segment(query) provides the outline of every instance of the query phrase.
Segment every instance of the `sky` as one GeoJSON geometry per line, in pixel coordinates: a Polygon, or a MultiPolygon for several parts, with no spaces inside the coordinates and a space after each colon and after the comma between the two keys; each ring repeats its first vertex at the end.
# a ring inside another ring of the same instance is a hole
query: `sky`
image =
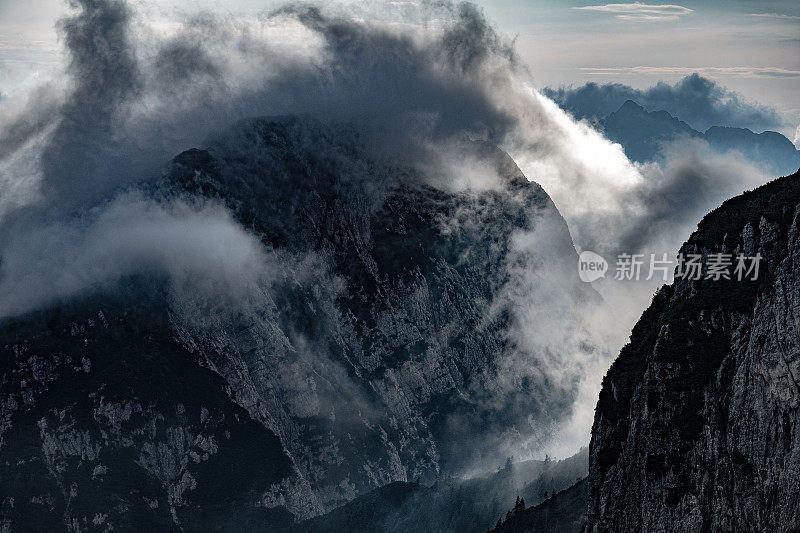
{"type": "MultiPolygon", "coordinates": [[[[673,4],[660,2],[612,3],[566,0],[486,0],[477,2],[502,33],[516,39],[517,52],[530,69],[536,84],[540,86],[580,85],[591,80],[599,83],[620,82],[640,89],[661,81],[673,82],[692,72],[699,72],[749,99],[774,106],[794,124],[800,124],[800,5],[796,0],[757,1],[727,0],[680,1],[673,4]]],[[[64,0],[0,0],[0,94],[11,94],[39,83],[58,67],[63,57],[54,24],[69,11],[64,0]]],[[[197,9],[208,9],[238,16],[257,16],[260,11],[272,8],[281,3],[274,0],[138,0],[132,4],[139,10],[159,15],[166,20],[197,9]]],[[[397,12],[416,7],[409,1],[369,2],[373,7],[385,4],[397,12]]],[[[356,9],[364,9],[365,2],[345,2],[356,9]]]]}

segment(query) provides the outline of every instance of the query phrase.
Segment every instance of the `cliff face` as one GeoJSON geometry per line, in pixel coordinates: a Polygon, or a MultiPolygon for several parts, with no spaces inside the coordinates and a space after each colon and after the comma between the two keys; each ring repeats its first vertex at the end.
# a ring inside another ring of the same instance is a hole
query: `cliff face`
{"type": "Polygon", "coordinates": [[[4,470],[0,493],[4,517],[13,530],[35,515],[47,528],[59,523],[76,530],[174,525],[191,529],[197,521],[220,527],[280,526],[288,520],[316,515],[392,481],[431,480],[478,462],[533,426],[546,428],[570,409],[573,388],[549,383],[543,370],[519,362],[536,360],[531,347],[519,345],[516,297],[542,289],[541,306],[552,289],[565,310],[591,297],[576,274],[577,258],[565,223],[541,187],[525,179],[508,156],[493,147],[469,143],[463,152],[471,175],[495,175],[485,187],[460,188],[407,166],[376,162],[356,132],[291,118],[250,120],[203,149],[179,154],[152,195],[220,202],[266,246],[274,280],[233,304],[203,297],[203,285],[178,287],[167,279],[129,278],[115,291],[0,323],[1,370],[0,455],[4,470]],[[547,239],[525,240],[539,228],[547,228],[547,239]],[[544,271],[562,274],[563,287],[544,271]]]}
{"type": "Polygon", "coordinates": [[[681,251],[685,253],[728,253],[763,256],[758,281],[715,281],[679,279],[658,292],[634,329],[630,341],[605,377],[595,415],[590,452],[588,520],[591,531],[786,531],[800,527],[800,267],[800,175],[793,174],[728,201],[704,218],[681,251]]]}

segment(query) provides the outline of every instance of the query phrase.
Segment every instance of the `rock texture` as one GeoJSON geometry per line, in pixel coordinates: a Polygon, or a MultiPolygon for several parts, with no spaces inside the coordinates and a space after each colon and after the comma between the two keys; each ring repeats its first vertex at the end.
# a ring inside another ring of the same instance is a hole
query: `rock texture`
{"type": "Polygon", "coordinates": [[[634,329],[630,341],[605,377],[595,416],[591,442],[588,511],[589,531],[791,531],[800,528],[800,291],[800,175],[793,174],[728,201],[704,218],[682,249],[682,253],[740,253],[764,256],[758,281],[696,281],[681,279],[659,291],[634,329]]]}
{"type": "MultiPolygon", "coordinates": [[[[382,162],[370,155],[359,132],[306,120],[279,118],[247,121],[214,141],[207,150],[189,150],[176,158],[152,194],[166,201],[176,197],[221,203],[264,244],[273,278],[233,303],[206,294],[204,284],[138,276],[121,281],[119,290],[0,323],[0,449],[2,518],[14,531],[32,525],[80,530],[185,528],[282,527],[287,521],[315,516],[389,482],[433,479],[496,458],[503,445],[543,434],[569,410],[574,391],[567,380],[556,384],[536,363],[536,342],[521,343],[518,298],[541,294],[542,307],[551,293],[565,310],[594,297],[576,276],[577,257],[565,223],[542,188],[524,178],[509,157],[491,146],[465,142],[463,154],[468,172],[488,178],[480,187],[462,187],[406,164],[382,162]],[[529,239],[540,228],[547,228],[546,238],[529,239]],[[562,285],[547,276],[547,271],[559,273],[562,285]]],[[[525,332],[549,327],[527,319],[525,332]]]]}
{"type": "Polygon", "coordinates": [[[74,531],[204,529],[210,524],[222,529],[244,529],[257,526],[283,527],[291,522],[293,516],[283,508],[264,506],[264,493],[297,477],[276,435],[250,418],[246,410],[230,401],[225,382],[174,341],[168,313],[155,295],[129,288],[113,300],[96,298],[4,323],[0,335],[0,467],[0,526],[11,531],[74,531]]]}

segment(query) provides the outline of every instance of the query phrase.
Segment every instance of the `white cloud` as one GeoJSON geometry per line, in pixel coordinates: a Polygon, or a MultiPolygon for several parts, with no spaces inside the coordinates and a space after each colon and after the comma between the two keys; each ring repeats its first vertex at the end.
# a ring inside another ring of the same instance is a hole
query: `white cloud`
{"type": "Polygon", "coordinates": [[[784,14],[772,13],[753,13],[748,16],[767,18],[783,19],[792,20],[800,20],[800,16],[784,14]]]}
{"type": "Polygon", "coordinates": [[[625,3],[577,7],[571,8],[576,10],[593,11],[609,13],[614,14],[617,19],[623,20],[646,21],[657,21],[676,20],[681,16],[691,13],[693,10],[683,6],[677,5],[663,5],[647,4],[639,2],[625,3]]]}
{"type": "Polygon", "coordinates": [[[706,67],[688,66],[684,67],[634,66],[632,67],[583,67],[579,69],[589,74],[613,76],[624,74],[669,75],[687,75],[693,73],[697,73],[712,76],[733,76],[741,78],[800,78],[800,70],[796,70],[777,67],[758,67],[748,66],[726,67],[706,67]]]}

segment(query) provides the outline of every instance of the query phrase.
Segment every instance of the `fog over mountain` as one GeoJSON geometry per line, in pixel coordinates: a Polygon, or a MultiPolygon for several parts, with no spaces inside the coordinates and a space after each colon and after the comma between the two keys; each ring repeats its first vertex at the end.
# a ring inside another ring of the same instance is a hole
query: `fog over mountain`
{"type": "MultiPolygon", "coordinates": [[[[587,443],[601,377],[657,283],[634,284],[624,289],[600,282],[595,289],[576,278],[577,251],[674,254],[697,220],[725,198],[766,181],[766,176],[748,161],[715,153],[691,142],[654,163],[636,163],[586,121],[577,121],[535,88],[510,39],[498,33],[475,4],[442,2],[375,8],[372,18],[342,7],[289,4],[248,21],[204,11],[167,24],[150,23],[136,4],[118,0],[76,0],[73,14],[58,24],[69,60],[64,76],[0,106],[0,316],[6,331],[9,371],[28,375],[8,406],[16,413],[34,393],[24,383],[46,383],[77,367],[100,403],[107,384],[78,364],[76,337],[86,335],[87,357],[102,357],[101,343],[111,335],[125,365],[136,363],[130,344],[149,324],[159,333],[146,342],[167,354],[175,376],[191,376],[171,393],[169,415],[139,401],[115,404],[113,416],[75,414],[62,405],[27,418],[24,438],[41,438],[43,458],[19,459],[16,465],[47,464],[68,514],[73,496],[60,462],[97,460],[96,433],[110,446],[141,446],[137,463],[168,490],[158,520],[191,524],[191,494],[202,475],[175,464],[205,464],[226,434],[234,438],[255,431],[281,467],[254,480],[260,506],[307,519],[386,482],[494,470],[507,458],[569,457],[587,443]],[[119,433],[133,412],[174,422],[159,445],[144,426],[119,433]],[[206,371],[225,382],[201,389],[219,403],[184,408],[187,384],[203,383],[206,371]],[[21,349],[40,334],[51,358],[21,349]],[[184,368],[179,357],[188,353],[201,363],[184,368]],[[110,312],[113,335],[97,328],[110,312]],[[113,302],[143,302],[131,313],[113,302]]],[[[45,384],[35,394],[53,394],[45,384]]]]}

